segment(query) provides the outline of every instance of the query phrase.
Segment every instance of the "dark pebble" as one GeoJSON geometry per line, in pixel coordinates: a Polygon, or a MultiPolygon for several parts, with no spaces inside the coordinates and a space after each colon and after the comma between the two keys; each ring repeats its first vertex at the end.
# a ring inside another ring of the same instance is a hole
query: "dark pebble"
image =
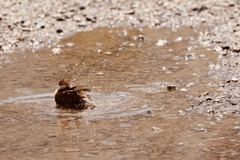
{"type": "Polygon", "coordinates": [[[62,33],[64,31],[61,29],[57,29],[56,32],[58,33],[62,33]]]}

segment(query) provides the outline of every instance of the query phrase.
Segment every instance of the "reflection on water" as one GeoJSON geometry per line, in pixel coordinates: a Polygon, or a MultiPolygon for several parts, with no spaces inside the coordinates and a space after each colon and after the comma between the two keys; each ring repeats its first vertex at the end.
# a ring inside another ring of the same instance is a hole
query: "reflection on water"
{"type": "MultiPolygon", "coordinates": [[[[52,49],[46,48],[36,52],[13,53],[5,56],[8,61],[0,62],[1,75],[6,75],[1,77],[0,108],[0,141],[2,145],[0,152],[0,159],[7,159],[11,157],[38,159],[133,159],[140,157],[147,159],[165,158],[172,159],[207,159],[211,152],[211,139],[218,140],[220,144],[227,143],[227,135],[219,131],[219,127],[205,120],[205,116],[196,116],[191,107],[192,97],[204,92],[207,88],[214,93],[215,87],[209,87],[208,71],[210,63],[215,63],[216,55],[210,50],[198,46],[196,38],[198,32],[190,28],[185,28],[174,31],[167,29],[154,30],[145,28],[141,29],[105,28],[100,28],[93,31],[79,33],[62,41],[52,49]],[[93,102],[97,107],[92,110],[76,111],[56,109],[53,94],[58,81],[63,78],[69,79],[73,85],[85,84],[94,91],[90,93],[93,102]],[[169,92],[166,87],[173,86],[176,90],[169,92]],[[205,129],[209,132],[199,132],[205,129]],[[219,139],[218,135],[225,138],[219,139]],[[199,123],[206,123],[200,126],[199,123]]],[[[238,143],[231,141],[236,147],[238,143]]]]}

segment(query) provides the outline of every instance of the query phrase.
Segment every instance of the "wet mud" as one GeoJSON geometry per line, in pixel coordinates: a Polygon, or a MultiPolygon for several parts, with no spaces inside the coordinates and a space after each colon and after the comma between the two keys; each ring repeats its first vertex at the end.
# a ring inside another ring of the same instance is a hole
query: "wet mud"
{"type": "Polygon", "coordinates": [[[217,63],[217,53],[208,48],[203,48],[198,44],[197,37],[202,28],[194,29],[186,27],[181,29],[149,29],[99,28],[92,31],[78,33],[61,41],[57,46],[40,50],[33,53],[27,50],[20,50],[15,53],[1,55],[0,67],[1,71],[0,114],[0,143],[1,147],[0,152],[1,159],[26,159],[30,158],[39,159],[137,159],[154,159],[158,158],[165,159],[232,159],[240,156],[239,135],[240,123],[237,116],[229,118],[224,115],[218,115],[200,112],[196,105],[196,97],[207,92],[211,94],[219,92],[217,88],[218,82],[211,78],[214,73],[210,72],[211,66],[217,63]],[[93,90],[90,94],[93,102],[97,107],[92,110],[76,111],[57,109],[55,105],[53,95],[58,83],[63,78],[70,80],[72,85],[84,84],[93,90]]]}

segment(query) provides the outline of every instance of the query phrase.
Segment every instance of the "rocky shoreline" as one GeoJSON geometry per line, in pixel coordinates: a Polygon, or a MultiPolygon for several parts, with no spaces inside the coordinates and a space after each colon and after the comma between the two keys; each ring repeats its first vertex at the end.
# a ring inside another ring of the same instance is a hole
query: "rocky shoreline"
{"type": "Polygon", "coordinates": [[[0,8],[1,33],[0,40],[1,52],[8,52],[17,47],[22,47],[26,48],[37,49],[45,45],[53,45],[62,38],[71,34],[81,31],[90,30],[97,27],[107,26],[110,27],[141,27],[145,26],[150,27],[168,27],[177,28],[188,25],[194,27],[202,25],[208,26],[212,26],[208,32],[204,32],[200,38],[200,40],[205,44],[212,45],[214,41],[216,44],[229,45],[232,50],[238,50],[238,45],[234,44],[234,39],[237,43],[239,33],[238,20],[234,19],[234,15],[238,10],[240,5],[236,2],[232,1],[212,1],[206,0],[197,2],[184,0],[182,1],[177,0],[170,2],[166,0],[160,1],[150,1],[142,0],[136,2],[132,0],[123,3],[122,1],[90,1],[80,2],[76,0],[66,1],[67,0],[55,1],[53,0],[45,2],[38,0],[33,2],[28,0],[21,1],[19,0],[11,0],[3,3],[0,8]]]}

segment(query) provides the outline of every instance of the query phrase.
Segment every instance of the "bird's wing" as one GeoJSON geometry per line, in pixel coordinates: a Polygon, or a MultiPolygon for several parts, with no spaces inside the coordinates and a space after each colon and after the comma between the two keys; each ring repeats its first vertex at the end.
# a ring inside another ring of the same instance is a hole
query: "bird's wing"
{"type": "Polygon", "coordinates": [[[75,91],[77,90],[68,90],[61,92],[63,96],[64,94],[66,98],[69,97],[69,98],[76,97],[83,98],[87,98],[83,91],[79,90],[75,91]]]}
{"type": "Polygon", "coordinates": [[[85,86],[79,85],[77,86],[71,87],[71,89],[76,91],[76,90],[80,91],[84,91],[89,92],[92,90],[88,88],[85,86]]]}

